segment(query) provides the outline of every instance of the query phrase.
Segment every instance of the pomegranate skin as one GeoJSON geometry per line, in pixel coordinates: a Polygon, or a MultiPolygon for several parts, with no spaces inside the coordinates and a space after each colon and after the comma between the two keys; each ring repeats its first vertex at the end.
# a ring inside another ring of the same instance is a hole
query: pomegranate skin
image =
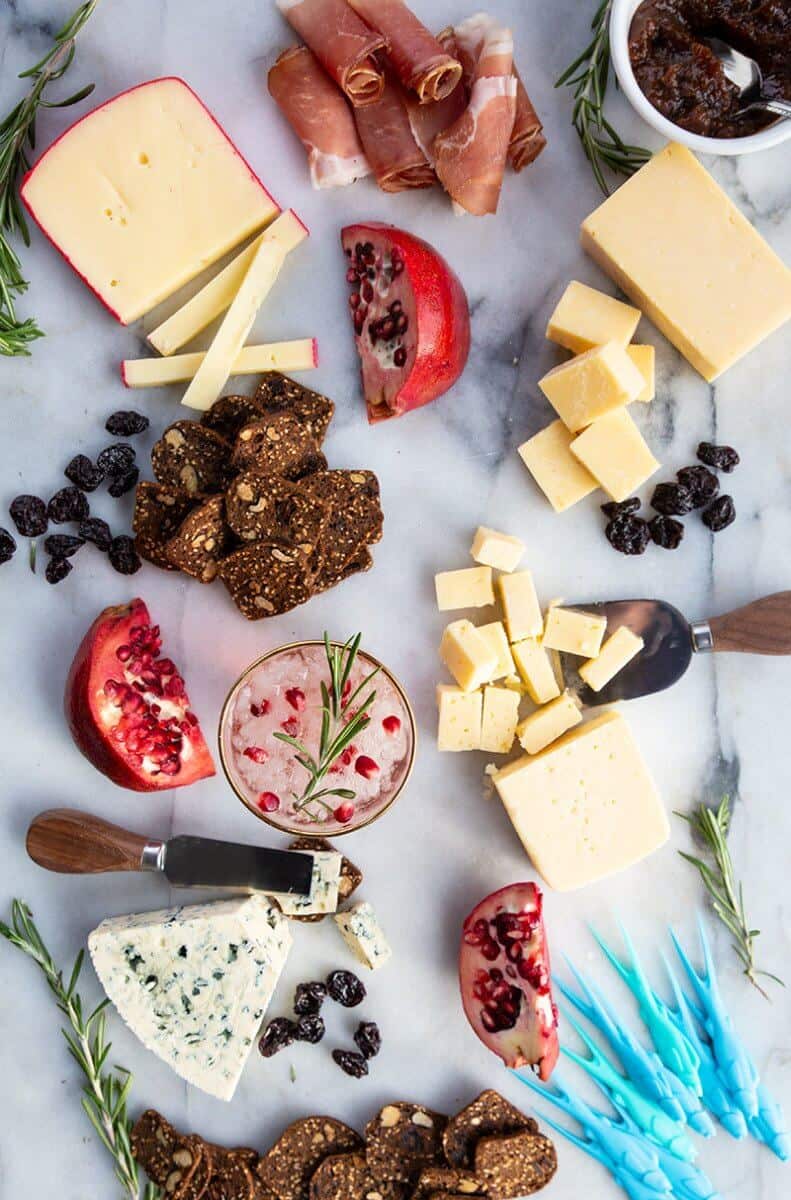
{"type": "Polygon", "coordinates": [[[130,630],[137,626],[151,626],[150,614],[144,602],[137,597],[127,604],[109,607],[100,613],[85,635],[76,653],[67,677],[64,694],[64,711],[75,745],[94,767],[120,787],[139,792],[159,791],[184,786],[215,774],[216,769],[197,722],[183,738],[189,747],[188,760],[183,763],[176,775],[162,773],[155,775],[136,766],[109,734],[110,727],[102,717],[99,699],[106,699],[101,690],[105,679],[124,674],[115,650],[127,641],[130,630]]]}
{"type": "Polygon", "coordinates": [[[464,370],[470,349],[470,322],[467,298],[461,282],[443,257],[425,241],[396,227],[379,221],[346,226],[340,235],[344,250],[353,254],[356,245],[370,243],[397,255],[404,269],[393,283],[391,297],[402,300],[413,321],[409,338],[410,354],[403,366],[390,368],[390,374],[398,377],[386,388],[384,401],[376,384],[372,384],[367,366],[372,358],[367,322],[361,332],[355,332],[355,340],[360,357],[369,423],[402,415],[431,402],[449,390],[464,370]]]}
{"type": "Polygon", "coordinates": [[[465,1014],[478,1038],[510,1068],[532,1067],[543,1081],[549,1080],[559,1055],[556,1009],[552,999],[550,960],[542,914],[543,898],[540,889],[533,882],[510,885],[489,895],[476,906],[463,923],[459,962],[459,981],[465,1014]]]}

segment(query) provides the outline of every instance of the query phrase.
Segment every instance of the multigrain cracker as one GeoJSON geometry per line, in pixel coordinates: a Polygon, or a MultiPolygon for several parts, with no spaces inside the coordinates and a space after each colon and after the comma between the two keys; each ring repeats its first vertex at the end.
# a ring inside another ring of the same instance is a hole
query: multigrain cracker
{"type": "Polygon", "coordinates": [[[234,552],[223,560],[218,574],[241,613],[250,621],[284,613],[306,602],[313,593],[313,577],[305,554],[287,545],[274,542],[257,542],[234,552]]]}
{"type": "Polygon", "coordinates": [[[229,395],[221,398],[201,417],[200,424],[212,430],[232,443],[242,428],[246,425],[266,415],[266,410],[253,396],[239,395],[229,395]]]}
{"type": "Polygon", "coordinates": [[[499,1136],[484,1138],[477,1145],[475,1151],[475,1172],[487,1182],[491,1200],[511,1200],[515,1197],[524,1197],[540,1190],[550,1181],[557,1168],[557,1159],[553,1143],[543,1134],[524,1132],[505,1137],[499,1136]]]}
{"type": "Polygon", "coordinates": [[[236,471],[257,469],[279,475],[296,466],[308,453],[318,451],[315,443],[306,435],[304,427],[295,416],[289,413],[269,414],[246,425],[240,430],[235,439],[231,456],[231,466],[236,471]]]}
{"type": "Polygon", "coordinates": [[[312,1176],[310,1187],[310,1200],[406,1200],[409,1191],[408,1186],[391,1181],[378,1183],[371,1174],[364,1156],[357,1154],[345,1154],[325,1159],[312,1176]]]}
{"type": "Polygon", "coordinates": [[[538,1133],[538,1125],[536,1121],[526,1116],[494,1090],[487,1089],[457,1114],[450,1119],[443,1135],[443,1147],[447,1160],[452,1166],[463,1168],[473,1168],[475,1146],[481,1139],[495,1134],[508,1135],[523,1132],[538,1133]]]}
{"type": "Polygon", "coordinates": [[[220,495],[208,499],[190,513],[180,526],[177,533],[166,543],[165,554],[170,564],[203,583],[211,583],[217,576],[221,560],[230,552],[235,543],[234,536],[226,521],[224,496],[220,495]]]}
{"type": "Polygon", "coordinates": [[[136,548],[141,557],[166,570],[176,569],[167,556],[166,545],[177,532],[183,521],[195,506],[196,501],[180,489],[146,481],[138,484],[136,492],[132,524],[136,548]]]}
{"type": "Polygon", "coordinates": [[[335,404],[326,397],[275,371],[264,373],[254,398],[264,411],[271,414],[286,412],[293,414],[301,423],[307,435],[313,439],[317,446],[321,446],[335,411],[335,404]]]}
{"type": "Polygon", "coordinates": [[[410,1200],[428,1200],[436,1194],[444,1195],[481,1196],[486,1194],[488,1190],[486,1182],[470,1170],[444,1166],[432,1166],[424,1169],[421,1173],[416,1187],[410,1200]]]}
{"type": "Polygon", "coordinates": [[[238,475],[226,492],[226,515],[230,527],[243,542],[270,540],[283,541],[302,550],[305,555],[313,555],[327,522],[328,510],[325,504],[305,490],[305,483],[293,484],[275,474],[251,470],[238,475]]]}
{"type": "Polygon", "coordinates": [[[442,1164],[441,1141],[447,1118],[425,1107],[407,1102],[396,1102],[384,1106],[365,1128],[366,1157],[369,1167],[375,1177],[415,1185],[422,1170],[429,1166],[442,1164]]]}
{"type": "Polygon", "coordinates": [[[162,437],[153,447],[151,456],[153,472],[158,482],[181,489],[189,495],[197,497],[213,494],[223,490],[230,478],[230,444],[212,430],[192,421],[181,419],[166,429],[162,437]]]}
{"type": "Polygon", "coordinates": [[[260,1159],[257,1170],[261,1182],[281,1200],[310,1200],[310,1183],[313,1175],[324,1160],[330,1157],[362,1150],[362,1140],[356,1132],[341,1122],[329,1117],[317,1116],[296,1121],[286,1129],[269,1152],[260,1159]]]}
{"type": "Polygon", "coordinates": [[[150,1179],[158,1185],[162,1186],[170,1168],[172,1152],[178,1140],[178,1134],[166,1119],[154,1110],[146,1110],[134,1125],[130,1135],[130,1141],[133,1157],[143,1168],[150,1179]]]}

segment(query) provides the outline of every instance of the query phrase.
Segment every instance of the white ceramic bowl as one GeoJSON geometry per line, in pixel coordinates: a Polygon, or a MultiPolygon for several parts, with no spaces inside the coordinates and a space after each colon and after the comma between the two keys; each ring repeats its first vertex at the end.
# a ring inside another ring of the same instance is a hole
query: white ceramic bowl
{"type": "Polygon", "coordinates": [[[791,137],[791,119],[780,119],[772,125],[753,134],[737,138],[712,138],[690,133],[667,119],[649,102],[636,81],[629,56],[629,32],[633,16],[641,0],[613,0],[610,21],[610,38],[612,63],[622,90],[638,114],[651,126],[666,138],[683,144],[695,151],[706,154],[731,155],[745,154],[778,145],[791,137]]]}

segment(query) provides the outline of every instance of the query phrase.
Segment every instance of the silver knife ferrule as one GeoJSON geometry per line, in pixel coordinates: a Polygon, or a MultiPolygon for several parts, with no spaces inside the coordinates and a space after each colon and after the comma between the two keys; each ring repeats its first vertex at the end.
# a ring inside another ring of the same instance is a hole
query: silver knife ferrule
{"type": "Polygon", "coordinates": [[[714,648],[713,637],[709,623],[705,621],[693,622],[690,627],[693,650],[697,653],[705,653],[712,652],[714,648]]]}
{"type": "Polygon", "coordinates": [[[164,871],[166,850],[166,843],[161,841],[147,843],[142,852],[140,862],[140,869],[144,871],[164,871]]]}

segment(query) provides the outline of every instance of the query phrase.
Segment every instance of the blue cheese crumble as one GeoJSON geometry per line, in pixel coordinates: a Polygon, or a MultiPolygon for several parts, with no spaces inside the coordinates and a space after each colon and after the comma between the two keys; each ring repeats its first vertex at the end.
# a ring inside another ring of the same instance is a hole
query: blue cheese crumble
{"type": "Polygon", "coordinates": [[[311,854],[314,860],[311,883],[311,891],[309,896],[290,895],[283,893],[274,893],[273,896],[283,913],[289,916],[336,913],[338,906],[339,887],[342,864],[342,854],[332,851],[321,851],[311,854]]]}
{"type": "Polygon", "coordinates": [[[362,902],[347,910],[336,914],[334,920],[345,942],[357,959],[364,965],[375,971],[390,959],[392,952],[371,904],[367,902],[362,902]]]}

